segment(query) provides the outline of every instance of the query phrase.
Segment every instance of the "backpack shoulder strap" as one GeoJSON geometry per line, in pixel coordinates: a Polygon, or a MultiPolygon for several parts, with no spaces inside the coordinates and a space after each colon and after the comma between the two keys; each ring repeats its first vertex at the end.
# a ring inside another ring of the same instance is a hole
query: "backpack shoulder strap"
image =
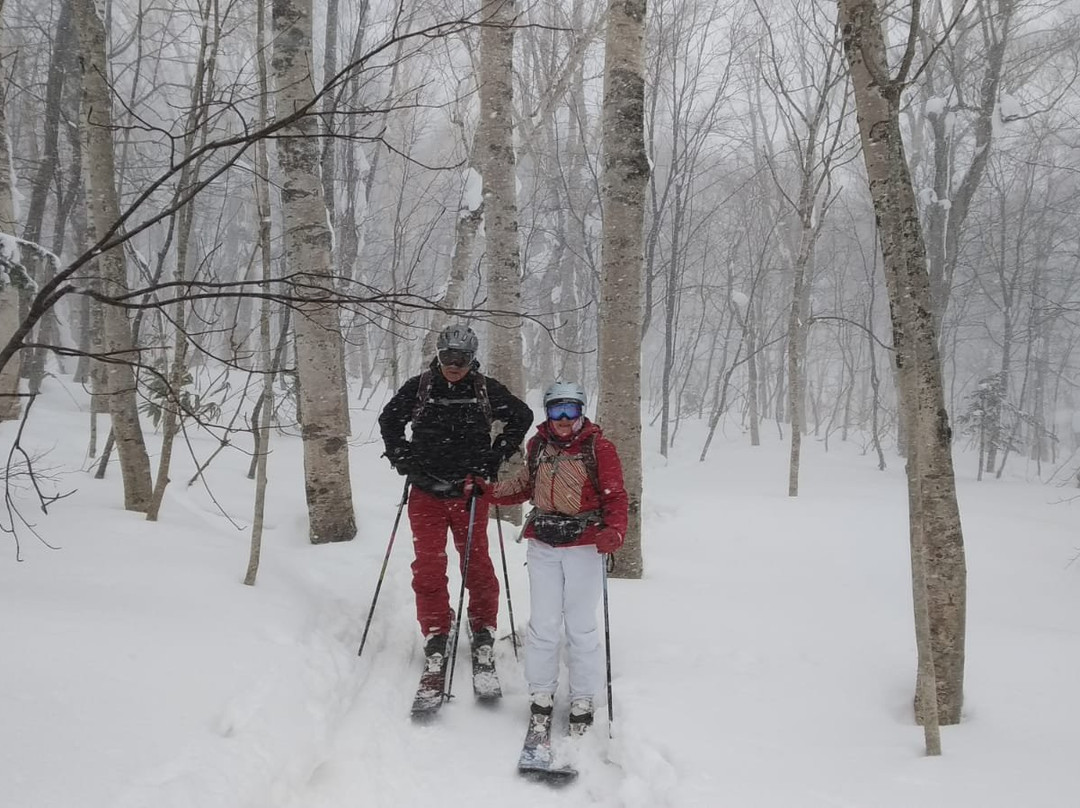
{"type": "Polygon", "coordinates": [[[582,448],[582,459],[585,465],[591,481],[597,494],[602,496],[602,491],[599,476],[599,472],[595,446],[597,437],[595,433],[588,437],[582,448]]]}
{"type": "Polygon", "coordinates": [[[432,373],[431,369],[426,369],[420,376],[417,396],[412,413],[412,420],[416,421],[422,413],[429,400],[433,382],[432,373]]]}
{"type": "Polygon", "coordinates": [[[536,440],[529,444],[526,463],[529,473],[530,491],[534,487],[537,473],[540,461],[540,456],[546,443],[546,441],[538,435],[536,440]]]}
{"type": "Polygon", "coordinates": [[[474,389],[476,398],[481,407],[483,413],[489,429],[493,422],[493,411],[488,394],[487,384],[485,376],[474,370],[473,372],[474,380],[474,389]]]}

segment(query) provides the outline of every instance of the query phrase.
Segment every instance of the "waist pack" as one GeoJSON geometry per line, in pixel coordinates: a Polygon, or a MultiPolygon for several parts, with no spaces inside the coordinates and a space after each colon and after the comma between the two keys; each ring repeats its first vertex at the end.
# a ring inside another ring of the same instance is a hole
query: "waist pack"
{"type": "Polygon", "coordinates": [[[552,546],[557,546],[571,544],[579,538],[590,524],[600,524],[599,512],[593,511],[575,515],[567,515],[534,511],[530,519],[534,537],[543,542],[552,546]]]}

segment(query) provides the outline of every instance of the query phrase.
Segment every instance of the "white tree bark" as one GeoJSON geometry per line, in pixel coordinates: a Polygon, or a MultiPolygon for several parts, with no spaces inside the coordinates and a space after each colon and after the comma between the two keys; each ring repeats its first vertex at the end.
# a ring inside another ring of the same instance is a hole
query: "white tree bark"
{"type": "MultiPolygon", "coordinates": [[[[75,0],[75,18],[80,44],[83,89],[80,122],[82,128],[87,216],[98,239],[108,233],[120,219],[119,202],[115,182],[112,99],[106,54],[106,32],[93,0],[75,0]]],[[[138,414],[135,376],[129,363],[137,361],[138,355],[133,349],[130,325],[126,310],[117,306],[105,305],[103,314],[102,347],[107,357],[106,374],[109,410],[124,483],[125,508],[145,513],[151,499],[151,472],[138,414]]],[[[102,294],[119,295],[128,291],[127,269],[123,249],[118,247],[103,253],[96,260],[102,294]]]]}
{"type": "MultiPolygon", "coordinates": [[[[484,217],[484,205],[482,201],[474,210],[467,206],[469,201],[463,193],[455,226],[455,245],[445,291],[438,304],[444,308],[453,309],[460,305],[468,271],[473,265],[477,236],[484,217]]],[[[435,355],[438,335],[450,322],[451,316],[440,310],[435,310],[429,328],[423,341],[422,356],[424,362],[435,355]]],[[[479,168],[476,163],[478,157],[479,132],[468,147],[468,164],[471,170],[479,168]]],[[[463,144],[467,145],[464,125],[459,123],[463,144]]]]}
{"type": "Polygon", "coordinates": [[[521,273],[517,215],[516,166],[513,139],[513,27],[515,10],[513,0],[491,0],[481,10],[481,19],[486,23],[481,30],[480,126],[477,134],[479,158],[483,178],[485,261],[489,308],[511,314],[492,317],[486,354],[491,374],[505,384],[515,395],[523,396],[521,321],[521,273]]]}
{"type": "MultiPolygon", "coordinates": [[[[320,288],[332,291],[332,237],[321,185],[317,118],[308,114],[284,128],[276,146],[282,174],[282,199],[286,272],[301,277],[310,301],[298,306],[294,325],[304,454],[305,482],[311,542],[316,543],[351,540],[356,532],[352,498],[348,450],[349,416],[341,386],[344,379],[342,339],[338,307],[320,302],[320,288]]],[[[315,90],[312,63],[312,0],[273,0],[275,101],[278,115],[286,115],[311,102],[315,90]]]]}
{"type": "MultiPolygon", "coordinates": [[[[10,237],[18,231],[14,209],[11,165],[6,114],[7,94],[0,90],[0,233],[10,237]]],[[[0,373],[0,421],[18,419],[21,412],[21,403],[18,397],[20,373],[20,355],[16,354],[0,373]]],[[[0,344],[5,344],[15,332],[20,322],[19,309],[19,292],[13,282],[13,272],[5,267],[8,278],[0,281],[0,344]]],[[[9,238],[0,247],[0,259],[4,264],[17,263],[19,259],[19,251],[14,248],[14,240],[9,238]]]]}
{"type": "MultiPolygon", "coordinates": [[[[929,620],[915,619],[920,648],[932,648],[933,660],[921,659],[920,670],[925,672],[930,664],[936,677],[937,716],[944,725],[961,721],[965,654],[966,572],[964,549],[951,454],[951,431],[945,406],[925,246],[899,124],[901,97],[911,62],[911,50],[903,60],[897,78],[890,78],[882,27],[882,15],[874,0],[839,0],[840,20],[854,88],[859,127],[872,200],[880,226],[880,240],[891,310],[901,412],[907,438],[910,534],[913,565],[913,589],[917,612],[924,596],[929,620]],[[929,622],[929,643],[921,634],[924,622],[929,622]]],[[[926,677],[923,673],[916,688],[916,714],[921,722],[933,722],[934,709],[925,709],[919,696],[926,677]]]]}
{"type": "Polygon", "coordinates": [[[644,45],[646,0],[608,0],[603,107],[603,170],[602,179],[603,217],[599,337],[599,390],[598,421],[619,450],[630,504],[628,529],[623,549],[619,552],[614,575],[640,579],[643,570],[640,513],[642,477],[641,466],[641,338],[644,204],[649,171],[644,141],[644,45]]]}
{"type": "MultiPolygon", "coordinates": [[[[273,405],[274,349],[271,336],[271,311],[269,298],[262,298],[259,325],[263,378],[260,418],[256,444],[256,489],[248,566],[245,575],[244,584],[251,586],[255,584],[261,558],[261,544],[264,524],[269,446],[273,405]]],[[[271,215],[269,189],[269,164],[266,141],[255,144],[256,174],[254,180],[255,197],[259,216],[259,252],[265,293],[271,293],[272,262],[271,257],[271,215]]],[[[265,53],[265,2],[257,0],[256,24],[257,70],[260,91],[259,126],[265,125],[268,117],[268,77],[265,53]]]]}
{"type": "MultiPolygon", "coordinates": [[[[445,292],[439,302],[440,307],[451,309],[459,307],[468,271],[473,265],[477,235],[483,219],[484,205],[474,210],[459,210],[455,231],[455,246],[445,292]]],[[[424,361],[435,355],[438,335],[450,323],[451,315],[436,309],[427,334],[424,339],[422,353],[424,361]]]]}
{"type": "MultiPolygon", "coordinates": [[[[483,215],[485,238],[484,264],[487,283],[489,309],[507,313],[490,318],[486,350],[488,371],[518,397],[525,398],[521,322],[521,272],[518,227],[516,163],[513,134],[513,56],[515,9],[513,0],[491,0],[482,8],[481,19],[486,23],[481,30],[480,120],[476,144],[483,181],[483,215]]],[[[521,524],[521,507],[501,508],[501,516],[514,524],[521,524]]],[[[503,475],[516,473],[523,458],[519,454],[503,468],[503,475]]]]}

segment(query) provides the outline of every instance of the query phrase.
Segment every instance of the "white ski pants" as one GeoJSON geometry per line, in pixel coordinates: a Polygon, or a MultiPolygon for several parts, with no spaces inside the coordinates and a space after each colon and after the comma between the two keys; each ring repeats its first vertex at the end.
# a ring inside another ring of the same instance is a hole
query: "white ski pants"
{"type": "Polygon", "coordinates": [[[530,612],[525,651],[525,673],[530,693],[555,693],[558,685],[561,641],[564,625],[569,673],[570,698],[592,698],[601,692],[604,673],[604,657],[597,615],[602,590],[603,556],[591,545],[556,548],[530,538],[527,551],[527,565],[530,587],[530,612]]]}

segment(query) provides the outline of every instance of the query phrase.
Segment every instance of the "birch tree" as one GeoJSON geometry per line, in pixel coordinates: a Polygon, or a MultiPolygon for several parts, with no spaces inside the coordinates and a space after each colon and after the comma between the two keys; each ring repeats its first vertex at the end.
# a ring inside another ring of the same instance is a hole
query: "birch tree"
{"type": "MultiPolygon", "coordinates": [[[[271,340],[271,310],[269,297],[261,301],[259,325],[263,378],[263,388],[260,400],[261,418],[256,429],[255,471],[256,487],[249,559],[244,581],[246,585],[254,586],[260,563],[265,512],[268,462],[274,394],[273,389],[274,367],[273,346],[271,340]]],[[[255,145],[256,173],[254,179],[255,197],[259,220],[258,237],[260,263],[265,290],[270,293],[272,272],[271,251],[271,218],[269,184],[269,162],[266,141],[261,141],[255,145]]],[[[268,118],[268,75],[265,51],[265,2],[257,0],[256,22],[257,64],[257,79],[259,86],[259,125],[264,126],[268,118]]]]}
{"type": "MultiPolygon", "coordinates": [[[[299,381],[299,404],[304,450],[305,489],[308,508],[310,540],[315,543],[351,540],[356,533],[349,465],[349,416],[340,387],[345,377],[338,307],[324,301],[333,294],[332,241],[321,184],[317,118],[301,115],[284,127],[276,148],[282,175],[282,200],[285,261],[290,271],[308,285],[309,302],[299,304],[294,328],[299,381]]],[[[272,62],[276,86],[276,108],[279,118],[312,103],[316,87],[312,67],[312,0],[273,0],[274,48],[272,62]]]]}
{"type": "Polygon", "coordinates": [[[787,345],[790,433],[788,496],[798,496],[802,435],[806,430],[805,395],[805,357],[815,250],[829,209],[835,199],[832,188],[834,165],[843,159],[847,144],[843,124],[847,98],[838,31],[833,18],[816,4],[797,4],[788,26],[775,20],[776,9],[766,10],[754,0],[766,32],[761,61],[762,78],[774,100],[789,166],[775,156],[769,138],[764,139],[766,161],[786,217],[790,222],[788,238],[780,241],[791,270],[791,303],[789,312],[787,345]]]}
{"type": "MultiPolygon", "coordinates": [[[[521,312],[521,275],[517,217],[516,166],[513,139],[513,29],[515,6],[512,0],[493,0],[482,9],[481,48],[481,76],[479,84],[480,122],[477,134],[483,182],[485,250],[485,266],[489,294],[488,307],[497,312],[521,312]]],[[[488,362],[493,373],[516,395],[523,395],[521,319],[515,315],[493,317],[489,331],[488,362]]]]}
{"type": "MultiPolygon", "coordinates": [[[[6,109],[7,103],[7,93],[0,87],[0,342],[7,341],[15,331],[19,322],[19,292],[14,280],[22,271],[17,243],[13,236],[17,226],[14,207],[6,109]]],[[[18,397],[20,372],[19,362],[13,361],[0,372],[0,421],[18,419],[22,406],[18,397]]],[[[0,35],[3,31],[3,2],[0,0],[0,35]]]]}
{"type": "MultiPolygon", "coordinates": [[[[212,19],[211,12],[217,6],[208,2],[200,13],[200,48],[191,89],[191,101],[182,148],[184,167],[178,176],[177,197],[198,180],[201,162],[190,159],[198,139],[203,146],[207,137],[206,117],[208,113],[207,98],[213,98],[220,20],[212,19]]],[[[188,335],[186,329],[188,310],[186,302],[180,299],[170,317],[175,329],[172,365],[168,372],[168,383],[162,419],[162,443],[156,480],[147,515],[149,522],[157,520],[168,482],[173,445],[182,418],[190,414],[183,412],[182,399],[183,381],[188,369],[188,335]]],[[[178,210],[170,222],[170,232],[175,221],[176,235],[174,276],[177,284],[183,284],[189,280],[189,262],[196,205],[194,200],[178,210]]]]}
{"type": "MultiPolygon", "coordinates": [[[[23,242],[30,244],[43,244],[45,212],[50,190],[60,175],[60,139],[62,112],[65,94],[70,95],[72,86],[76,84],[75,41],[76,33],[72,26],[72,0],[62,0],[50,52],[44,96],[42,153],[32,176],[29,201],[23,231],[23,242]]],[[[45,371],[46,352],[45,348],[36,348],[29,352],[27,375],[31,394],[39,392],[45,371]]],[[[59,198],[54,217],[54,230],[53,255],[62,254],[66,221],[68,212],[59,198]]],[[[57,340],[59,325],[55,312],[49,312],[38,327],[37,343],[48,344],[57,340]]],[[[34,257],[34,277],[41,283],[53,261],[34,257]]],[[[71,173],[72,181],[76,183],[80,172],[73,169],[71,173]]],[[[58,196],[62,197],[61,180],[58,184],[58,196]]],[[[5,341],[10,332],[5,336],[0,336],[0,342],[5,341]]]]}
{"type": "Polygon", "coordinates": [[[901,98],[913,67],[919,3],[912,4],[911,31],[895,77],[890,75],[882,24],[882,11],[873,0],[838,0],[844,47],[850,67],[865,165],[874,208],[880,227],[880,243],[890,304],[901,413],[906,437],[910,535],[917,636],[922,649],[916,695],[916,717],[929,728],[938,719],[945,724],[957,724],[961,717],[965,655],[966,572],[964,548],[951,454],[951,430],[945,404],[924,240],[900,127],[901,98]],[[936,698],[929,683],[936,684],[936,698]]]}
{"type": "MultiPolygon", "coordinates": [[[[488,306],[498,314],[490,319],[487,354],[491,372],[515,395],[524,398],[523,357],[521,327],[521,271],[517,213],[516,166],[513,137],[513,83],[514,3],[510,0],[494,0],[482,9],[480,101],[480,122],[477,134],[483,183],[483,214],[485,238],[485,265],[488,293],[488,306]]],[[[516,525],[521,522],[521,508],[505,509],[505,516],[516,525]]],[[[517,456],[506,471],[510,474],[523,458],[517,456]]]]}
{"type": "MultiPolygon", "coordinates": [[[[115,183],[112,102],[106,54],[106,29],[93,0],[74,0],[74,15],[81,54],[82,100],[79,123],[82,131],[88,228],[97,239],[113,231],[120,221],[119,200],[115,183]]],[[[138,355],[133,349],[130,325],[126,309],[115,305],[105,305],[103,314],[102,349],[105,360],[109,411],[124,484],[125,508],[143,513],[148,509],[152,495],[150,466],[139,419],[135,375],[130,364],[138,361],[138,355]]],[[[128,276],[123,247],[113,247],[95,258],[103,294],[118,298],[128,290],[128,276]]]]}
{"type": "Polygon", "coordinates": [[[954,33],[941,44],[949,50],[949,58],[934,59],[925,73],[927,98],[922,106],[930,140],[931,166],[924,216],[936,329],[941,333],[952,290],[964,226],[977,191],[983,181],[991,151],[1007,46],[1013,31],[1017,0],[978,0],[968,8],[961,8],[958,19],[945,19],[942,4],[933,4],[927,25],[919,24],[919,35],[924,53],[932,52],[945,25],[952,25],[954,33]],[[964,67],[983,72],[973,79],[962,74],[964,67]],[[970,126],[958,125],[957,116],[970,118],[970,126]],[[981,38],[981,47],[969,44],[971,38],[981,38]]]}
{"type": "Polygon", "coordinates": [[[619,450],[629,499],[629,521],[624,547],[619,553],[614,575],[639,579],[643,571],[640,510],[642,481],[641,460],[641,361],[640,338],[644,203],[650,171],[644,143],[644,46],[646,0],[608,0],[603,99],[603,149],[602,194],[603,214],[601,291],[599,333],[599,388],[598,420],[619,450]]]}

